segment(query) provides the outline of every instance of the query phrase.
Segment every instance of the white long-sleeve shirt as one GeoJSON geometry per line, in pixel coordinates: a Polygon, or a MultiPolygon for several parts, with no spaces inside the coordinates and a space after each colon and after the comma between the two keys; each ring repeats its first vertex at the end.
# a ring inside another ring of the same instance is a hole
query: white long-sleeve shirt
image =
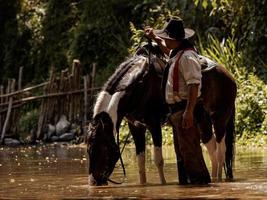
{"type": "Polygon", "coordinates": [[[185,52],[181,51],[176,54],[177,55],[173,57],[169,60],[170,66],[170,67],[167,80],[165,94],[166,102],[169,104],[173,104],[180,101],[184,99],[188,99],[188,85],[193,84],[197,84],[199,85],[198,90],[198,98],[201,94],[201,77],[202,79],[201,70],[201,66],[198,58],[198,54],[195,51],[191,50],[186,50],[185,52]],[[175,95],[173,91],[173,78],[174,68],[175,64],[179,57],[182,52],[183,52],[179,61],[179,65],[178,78],[179,82],[178,95],[175,95]]]}

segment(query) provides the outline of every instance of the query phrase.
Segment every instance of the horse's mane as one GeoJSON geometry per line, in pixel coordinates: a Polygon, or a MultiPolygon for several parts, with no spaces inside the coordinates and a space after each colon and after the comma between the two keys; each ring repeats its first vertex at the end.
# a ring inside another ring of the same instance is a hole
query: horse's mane
{"type": "Polygon", "coordinates": [[[144,66],[146,59],[144,56],[140,55],[135,55],[132,57],[128,58],[123,62],[122,62],[116,70],[110,77],[106,83],[104,85],[102,89],[104,91],[106,91],[111,94],[115,93],[117,91],[126,89],[128,87],[138,79],[142,75],[145,70],[145,66],[144,66]]]}

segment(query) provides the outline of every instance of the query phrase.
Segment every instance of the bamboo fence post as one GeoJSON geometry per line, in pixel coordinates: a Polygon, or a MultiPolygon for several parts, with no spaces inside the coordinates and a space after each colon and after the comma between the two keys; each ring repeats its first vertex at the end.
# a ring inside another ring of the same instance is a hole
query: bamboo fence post
{"type": "MultiPolygon", "coordinates": [[[[6,90],[6,94],[7,94],[11,93],[10,89],[11,91],[11,81],[12,80],[8,79],[8,84],[6,90]]],[[[5,102],[9,102],[9,96],[6,96],[5,98],[5,102]]]]}
{"type": "MultiPolygon", "coordinates": [[[[45,99],[42,99],[40,109],[40,113],[37,126],[37,139],[41,139],[42,133],[42,129],[44,117],[44,109],[45,99]]],[[[44,92],[46,95],[49,85],[46,85],[44,88],[44,92]]]]}
{"type": "MultiPolygon", "coordinates": [[[[45,111],[44,125],[45,125],[49,122],[50,124],[51,122],[54,123],[57,121],[58,117],[55,113],[57,111],[58,107],[57,100],[57,96],[53,96],[55,97],[47,98],[46,102],[45,111]]],[[[50,86],[48,92],[49,94],[53,93],[57,93],[59,88],[59,81],[56,76],[55,70],[52,70],[51,76],[50,79],[50,86]]]]}
{"type": "MultiPolygon", "coordinates": [[[[93,63],[92,74],[92,83],[91,84],[93,88],[95,84],[96,67],[96,63],[93,63]]],[[[92,89],[92,91],[93,91],[93,90],[92,89]]]]}
{"type": "MultiPolygon", "coordinates": [[[[19,123],[16,123],[19,121],[21,112],[20,113],[20,109],[15,109],[14,105],[13,107],[14,111],[13,112],[12,123],[11,123],[13,128],[12,128],[13,133],[18,134],[18,129],[19,123]]],[[[22,89],[22,85],[23,71],[23,67],[20,67],[19,71],[18,84],[18,91],[21,91],[22,89]]],[[[18,97],[14,100],[21,100],[22,96],[21,93],[17,93],[19,94],[15,96],[18,97]]],[[[19,107],[22,105],[20,102],[19,107]]]]}
{"type": "MultiPolygon", "coordinates": [[[[74,82],[73,87],[74,85],[73,89],[76,90],[80,89],[80,61],[76,59],[74,60],[73,61],[73,75],[74,77],[73,84],[74,82]]],[[[80,99],[80,95],[74,95],[73,99],[74,105],[74,119],[77,119],[79,117],[80,111],[81,110],[80,107],[81,106],[80,103],[81,102],[80,99]]]]}
{"type": "MultiPolygon", "coordinates": [[[[70,108],[69,106],[69,118],[72,122],[74,119],[74,110],[73,95],[70,95],[69,104],[70,108]]],[[[72,73],[69,78],[69,83],[70,81],[69,86],[70,84],[70,90],[74,89],[73,88],[73,83],[74,77],[72,73]]]]}
{"type": "MultiPolygon", "coordinates": [[[[58,100],[58,110],[57,114],[58,112],[59,117],[63,114],[64,110],[64,97],[59,97],[57,98],[58,100]]],[[[60,79],[58,88],[58,92],[63,92],[64,86],[64,71],[62,70],[60,75],[60,79]]]]}
{"type": "MultiPolygon", "coordinates": [[[[70,121],[72,122],[71,116],[69,116],[71,104],[71,96],[72,95],[68,94],[66,96],[66,109],[65,114],[69,120],[70,121]]],[[[66,85],[65,91],[67,92],[71,91],[71,87],[70,76],[71,76],[69,71],[68,69],[65,79],[66,77],[66,83],[65,87],[66,85]]]]}
{"type": "MultiPolygon", "coordinates": [[[[48,103],[48,99],[43,99],[41,104],[40,113],[38,121],[37,135],[37,139],[42,139],[43,135],[43,128],[45,123],[47,119],[47,110],[49,110],[50,109],[48,103]]],[[[52,67],[50,72],[50,76],[48,84],[46,85],[44,89],[44,93],[47,94],[50,92],[52,87],[53,87],[54,79],[54,68],[52,67]]]]}
{"type": "Polygon", "coordinates": [[[19,72],[18,86],[18,87],[19,92],[22,88],[22,83],[23,71],[23,67],[20,67],[19,72]]]}
{"type": "MultiPolygon", "coordinates": [[[[75,83],[75,90],[80,88],[80,81],[79,83],[80,77],[79,70],[80,64],[78,60],[76,60],[76,68],[75,83]]],[[[76,115],[76,120],[78,118],[80,113],[79,109],[80,103],[80,95],[75,95],[75,106],[76,112],[75,117],[76,115]]]]}
{"type": "MultiPolygon", "coordinates": [[[[2,132],[2,113],[0,113],[0,132],[2,132]]],[[[2,84],[0,87],[0,96],[4,94],[4,88],[2,84]]],[[[3,97],[0,97],[0,104],[4,103],[3,102],[3,97]]],[[[0,106],[0,110],[2,110],[2,106],[0,106]]]]}
{"type": "Polygon", "coordinates": [[[87,112],[88,106],[88,91],[87,93],[88,87],[87,89],[88,85],[88,82],[87,84],[88,80],[88,75],[87,75],[83,77],[84,83],[84,125],[86,124],[87,120],[87,116],[88,110],[87,112]]]}
{"type": "MultiPolygon", "coordinates": [[[[55,97],[48,98],[48,117],[46,122],[46,124],[48,120],[48,122],[54,124],[56,124],[59,119],[60,116],[59,111],[61,106],[59,101],[58,96],[53,96],[55,97]]],[[[49,92],[50,94],[53,93],[58,93],[60,85],[60,81],[56,76],[56,74],[54,74],[54,81],[51,88],[49,92]]],[[[63,96],[62,98],[64,98],[63,96]]]]}
{"type": "MultiPolygon", "coordinates": [[[[64,83],[64,92],[66,92],[70,91],[69,82],[69,70],[67,69],[65,70],[64,83]]],[[[66,95],[65,95],[64,110],[64,114],[67,118],[68,117],[69,103],[69,97],[70,95],[68,94],[66,95]]],[[[69,117],[68,119],[70,121],[71,121],[69,117]]]]}
{"type": "MultiPolygon", "coordinates": [[[[69,77],[68,73],[69,75],[68,69],[66,69],[62,72],[64,73],[63,84],[63,90],[64,94],[66,92],[68,92],[68,75],[69,77]]],[[[69,95],[68,94],[64,96],[63,103],[63,113],[67,118],[68,114],[68,97],[69,95]]],[[[69,120],[70,122],[70,119],[69,120]]]]}
{"type": "MultiPolygon", "coordinates": [[[[13,96],[10,96],[9,98],[9,102],[8,109],[5,121],[3,127],[1,137],[0,144],[3,144],[4,139],[6,131],[8,126],[9,120],[11,114],[12,108],[13,96]]],[[[11,85],[9,85],[11,89],[10,92],[14,92],[15,88],[15,80],[13,79],[11,83],[11,85]]]]}
{"type": "Polygon", "coordinates": [[[91,80],[91,84],[90,99],[90,103],[93,104],[94,96],[94,90],[93,89],[95,85],[95,81],[96,69],[97,65],[96,67],[96,63],[93,63],[93,65],[91,77],[92,77],[91,80]]]}
{"type": "MultiPolygon", "coordinates": [[[[9,100],[11,96],[9,96],[9,95],[5,97],[5,102],[7,107],[4,117],[4,122],[5,122],[9,106],[8,107],[9,103],[9,100]]],[[[10,79],[8,79],[8,83],[6,89],[6,94],[9,94],[13,92],[11,92],[11,88],[12,80],[10,79]]],[[[8,127],[5,128],[8,129],[8,127]]]]}
{"type": "MultiPolygon", "coordinates": [[[[76,78],[76,60],[73,60],[72,71],[73,78],[72,81],[72,89],[73,91],[76,87],[75,88],[76,78]]],[[[76,117],[76,106],[75,95],[72,95],[73,109],[73,119],[77,118],[76,117]]]]}

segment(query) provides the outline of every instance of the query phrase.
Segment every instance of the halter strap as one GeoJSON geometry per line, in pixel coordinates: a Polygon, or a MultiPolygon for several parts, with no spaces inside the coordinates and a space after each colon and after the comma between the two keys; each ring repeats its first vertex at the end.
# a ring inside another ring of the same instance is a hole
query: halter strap
{"type": "Polygon", "coordinates": [[[186,48],[181,51],[179,56],[175,63],[175,65],[173,71],[173,95],[175,100],[180,99],[181,99],[179,95],[179,64],[181,57],[185,51],[191,50],[194,51],[196,50],[193,48],[186,48]]]}

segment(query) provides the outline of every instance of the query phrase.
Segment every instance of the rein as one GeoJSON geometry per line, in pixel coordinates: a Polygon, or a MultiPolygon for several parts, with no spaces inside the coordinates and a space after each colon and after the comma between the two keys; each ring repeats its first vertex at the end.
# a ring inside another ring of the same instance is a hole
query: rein
{"type": "Polygon", "coordinates": [[[119,137],[119,133],[117,133],[117,146],[119,150],[119,157],[123,171],[124,176],[123,181],[119,182],[112,180],[109,178],[108,177],[108,181],[114,184],[121,184],[125,182],[126,176],[126,172],[124,164],[122,157],[122,154],[124,150],[128,139],[130,135],[130,132],[129,132],[124,142],[122,149],[120,151],[120,144],[119,137]]]}

